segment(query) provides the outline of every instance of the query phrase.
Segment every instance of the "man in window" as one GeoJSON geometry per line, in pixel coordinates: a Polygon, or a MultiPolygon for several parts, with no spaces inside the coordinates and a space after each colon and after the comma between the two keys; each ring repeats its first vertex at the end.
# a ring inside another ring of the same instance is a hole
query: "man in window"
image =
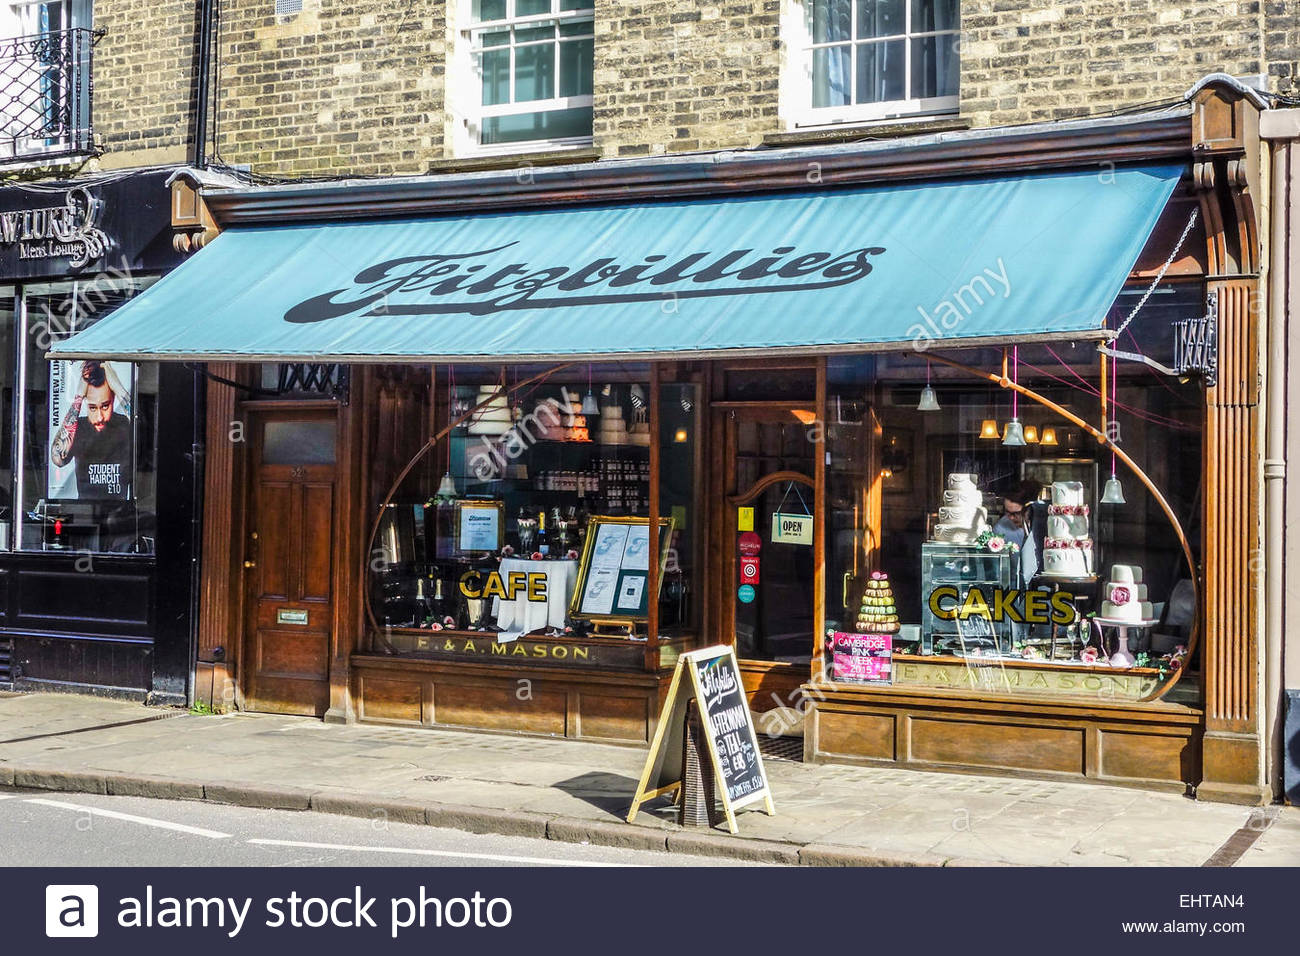
{"type": "Polygon", "coordinates": [[[110,365],[101,361],[89,360],[83,362],[76,396],[51,444],[50,459],[53,466],[62,467],[74,460],[77,480],[77,498],[81,500],[124,500],[128,498],[132,472],[131,447],[132,429],[129,414],[130,395],[110,365]],[[81,423],[83,409],[86,421],[81,423]]]}

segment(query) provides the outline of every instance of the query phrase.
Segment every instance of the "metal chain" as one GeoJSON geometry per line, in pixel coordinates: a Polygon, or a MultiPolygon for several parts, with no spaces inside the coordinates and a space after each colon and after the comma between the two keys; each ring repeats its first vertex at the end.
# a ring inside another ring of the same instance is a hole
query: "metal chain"
{"type": "Polygon", "coordinates": [[[1169,256],[1140,300],[1113,334],[1112,340],[1117,339],[1125,330],[1146,303],[1155,290],[1178,255],[1181,248],[1197,221],[1200,209],[1194,207],[1188,222],[1169,256]]]}

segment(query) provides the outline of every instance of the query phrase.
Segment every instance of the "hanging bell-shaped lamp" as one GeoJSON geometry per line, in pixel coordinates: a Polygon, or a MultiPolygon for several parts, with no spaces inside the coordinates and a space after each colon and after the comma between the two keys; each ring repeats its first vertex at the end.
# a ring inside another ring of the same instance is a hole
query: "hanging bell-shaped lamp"
{"type": "Polygon", "coordinates": [[[592,389],[592,373],[591,366],[589,363],[589,386],[586,394],[582,401],[581,411],[584,416],[593,416],[599,414],[599,406],[592,389]]]}
{"type": "Polygon", "coordinates": [[[979,438],[992,440],[999,438],[999,432],[997,422],[991,418],[982,422],[979,438]]]}
{"type": "Polygon", "coordinates": [[[446,472],[442,478],[436,493],[436,498],[447,499],[455,499],[458,493],[453,479],[449,472],[446,472]]]}
{"type": "MultiPolygon", "coordinates": [[[[1109,438],[1112,448],[1112,474],[1105,484],[1100,503],[1117,505],[1126,503],[1121,483],[1116,474],[1117,457],[1114,446],[1119,433],[1116,428],[1114,436],[1109,438]]],[[[1111,407],[1114,408],[1117,392],[1116,378],[1117,374],[1117,359],[1112,356],[1111,375],[1111,407]]],[[[1112,432],[1103,419],[1103,433],[1109,436],[1112,432]]],[[[1102,361],[1104,370],[1105,357],[1102,361]]]]}
{"type": "Polygon", "coordinates": [[[1043,427],[1041,438],[1041,444],[1045,446],[1054,446],[1058,445],[1058,441],[1056,429],[1050,426],[1043,427]]]}
{"type": "Polygon", "coordinates": [[[936,394],[931,384],[931,367],[929,362],[927,362],[927,381],[921,393],[918,405],[917,410],[922,412],[939,411],[941,407],[938,402],[936,394]]]}
{"type": "Polygon", "coordinates": [[[1113,472],[1111,477],[1106,481],[1100,503],[1117,505],[1126,503],[1121,482],[1113,472]]]}
{"type": "MultiPolygon", "coordinates": [[[[1012,419],[1005,427],[1001,443],[1005,446],[1017,447],[1026,445],[1023,427],[1018,418],[1018,390],[1013,388],[1012,395],[1013,414],[1012,419]]],[[[1013,348],[1013,385],[1018,385],[1018,346],[1013,348]]]]}
{"type": "Polygon", "coordinates": [[[1024,427],[1024,438],[1027,444],[1038,444],[1040,440],[1039,435],[1039,431],[1037,427],[1033,425],[1028,425],[1024,427]]]}

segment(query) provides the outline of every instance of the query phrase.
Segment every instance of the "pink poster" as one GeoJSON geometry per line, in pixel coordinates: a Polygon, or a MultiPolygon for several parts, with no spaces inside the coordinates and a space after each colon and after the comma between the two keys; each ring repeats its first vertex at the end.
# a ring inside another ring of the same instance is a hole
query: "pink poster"
{"type": "Polygon", "coordinates": [[[892,683],[892,635],[833,632],[831,637],[832,673],[834,680],[855,683],[892,683]]]}

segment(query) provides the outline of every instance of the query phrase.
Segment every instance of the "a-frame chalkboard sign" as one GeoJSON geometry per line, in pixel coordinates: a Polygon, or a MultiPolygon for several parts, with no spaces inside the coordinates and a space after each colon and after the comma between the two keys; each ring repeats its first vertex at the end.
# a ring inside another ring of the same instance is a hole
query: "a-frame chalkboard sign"
{"type": "Polygon", "coordinates": [[[682,745],[688,700],[695,698],[705,731],[710,760],[715,771],[730,832],[738,833],[734,811],[761,801],[770,816],[775,811],[734,649],[727,646],[716,646],[682,654],[679,659],[627,820],[632,823],[642,803],[682,788],[684,774],[682,745]]]}

